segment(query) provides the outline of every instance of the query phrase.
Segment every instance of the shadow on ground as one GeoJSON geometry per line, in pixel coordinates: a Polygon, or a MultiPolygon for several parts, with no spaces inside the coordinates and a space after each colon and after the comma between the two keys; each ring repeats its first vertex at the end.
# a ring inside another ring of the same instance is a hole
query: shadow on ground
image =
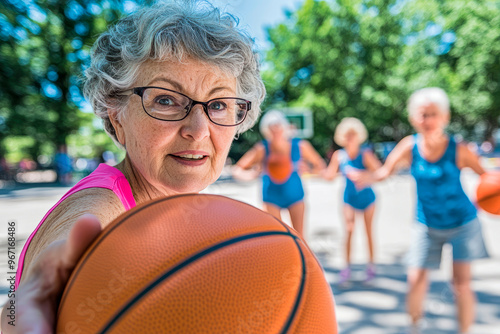
{"type": "MultiPolygon", "coordinates": [[[[364,282],[365,277],[364,273],[365,265],[352,265],[352,278],[348,285],[340,285],[333,282],[331,286],[337,305],[337,315],[340,333],[347,334],[402,334],[411,333],[408,324],[408,318],[405,311],[406,286],[406,268],[401,260],[395,264],[377,264],[377,276],[375,280],[369,283],[364,282]]],[[[443,281],[431,281],[425,304],[425,317],[421,324],[421,334],[454,334],[458,332],[455,316],[454,296],[451,283],[443,281]]],[[[488,293],[482,292],[475,292],[482,311],[477,314],[476,325],[489,324],[500,317],[500,291],[496,293],[488,293]]],[[[338,279],[340,269],[324,266],[325,271],[328,275],[338,279]]],[[[474,334],[481,334],[481,331],[474,332],[474,334]]]]}

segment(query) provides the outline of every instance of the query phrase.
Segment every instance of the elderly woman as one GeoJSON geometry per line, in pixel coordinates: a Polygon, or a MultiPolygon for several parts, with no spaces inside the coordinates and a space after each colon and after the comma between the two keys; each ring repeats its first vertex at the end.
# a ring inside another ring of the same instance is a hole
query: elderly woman
{"type": "Polygon", "coordinates": [[[340,273],[339,285],[347,284],[351,277],[351,242],[355,224],[356,212],[362,213],[364,217],[367,246],[369,254],[369,262],[366,268],[366,273],[365,282],[367,283],[375,278],[374,249],[372,229],[374,213],[375,213],[375,194],[371,187],[359,189],[355,187],[354,183],[349,179],[349,175],[352,170],[367,170],[376,171],[381,165],[381,163],[370,149],[361,145],[368,139],[367,129],[359,119],[351,117],[345,117],[338,125],[335,131],[334,140],[342,149],[335,151],[323,176],[327,180],[333,180],[339,170],[345,176],[346,181],[343,198],[343,213],[346,226],[345,242],[344,246],[345,252],[346,266],[340,273]]]}
{"type": "Polygon", "coordinates": [[[292,130],[289,123],[284,114],[276,110],[266,112],[260,123],[260,131],[265,139],[258,143],[243,156],[237,163],[233,171],[235,178],[249,179],[258,175],[252,172],[246,174],[246,170],[251,171],[254,166],[262,166],[262,196],[265,210],[280,220],[282,208],[288,210],[294,229],[302,235],[304,234],[304,215],[305,211],[304,192],[300,176],[300,167],[303,159],[313,166],[313,171],[318,172],[324,169],[325,163],[313,147],[308,141],[297,138],[292,138],[292,130]]]}
{"type": "Polygon", "coordinates": [[[197,193],[212,183],[220,176],[234,137],[252,126],[259,115],[259,106],[265,95],[265,89],[259,75],[258,64],[251,39],[236,28],[236,22],[232,16],[221,13],[206,2],[194,1],[175,1],[144,8],[121,20],[98,38],[93,49],[91,66],[86,70],[85,94],[113,140],[126,150],[126,158],[115,167],[100,165],[95,172],[78,183],[49,211],[29,238],[21,254],[16,279],[16,327],[8,326],[5,313],[2,317],[2,333],[48,333],[53,331],[59,296],[73,268],[85,249],[101,230],[120,214],[140,203],[154,198],[182,193],[197,193]]]}
{"type": "Polygon", "coordinates": [[[359,173],[353,176],[355,182],[360,186],[385,179],[403,165],[411,166],[411,173],[415,180],[417,200],[415,221],[412,232],[412,240],[408,256],[408,279],[407,308],[413,327],[417,332],[423,313],[423,304],[429,282],[429,270],[439,268],[443,245],[447,243],[453,247],[453,277],[452,282],[456,300],[459,333],[468,333],[474,321],[476,300],[471,284],[471,264],[473,260],[488,257],[482,233],[481,225],[477,217],[477,210],[463,190],[460,177],[461,169],[468,168],[480,175],[485,173],[477,155],[471,151],[464,143],[456,142],[452,136],[447,135],[445,131],[450,119],[450,103],[446,93],[440,88],[432,87],[421,89],[413,93],[408,100],[409,121],[417,133],[403,138],[389,155],[384,165],[373,173],[359,173]]]}

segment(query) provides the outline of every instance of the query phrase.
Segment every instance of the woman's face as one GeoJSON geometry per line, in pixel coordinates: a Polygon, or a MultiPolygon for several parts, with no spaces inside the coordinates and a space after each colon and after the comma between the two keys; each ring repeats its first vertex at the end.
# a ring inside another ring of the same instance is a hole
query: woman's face
{"type": "MultiPolygon", "coordinates": [[[[236,131],[236,127],[226,127],[217,125],[211,122],[205,113],[202,104],[195,105],[187,117],[180,121],[161,121],[148,116],[142,106],[140,96],[134,94],[130,97],[121,121],[113,121],[119,141],[124,145],[134,168],[150,184],[166,194],[199,192],[215,181],[220,175],[236,131]]],[[[219,69],[205,64],[191,58],[185,58],[183,62],[173,61],[154,62],[150,61],[143,64],[134,87],[153,86],[161,87],[180,92],[197,101],[205,101],[221,97],[236,97],[236,78],[227,75],[219,69]]]]}
{"type": "Polygon", "coordinates": [[[285,137],[285,128],[283,124],[279,123],[274,123],[269,126],[269,131],[272,140],[276,140],[281,139],[285,137]]]}
{"type": "Polygon", "coordinates": [[[355,147],[360,145],[359,141],[359,137],[356,131],[352,129],[350,129],[345,133],[344,137],[345,147],[351,147],[351,146],[355,147]]]}
{"type": "Polygon", "coordinates": [[[448,123],[449,119],[449,114],[441,111],[437,105],[433,103],[427,103],[419,106],[414,110],[410,118],[410,122],[417,132],[421,133],[425,135],[433,134],[442,132],[448,123]]]}

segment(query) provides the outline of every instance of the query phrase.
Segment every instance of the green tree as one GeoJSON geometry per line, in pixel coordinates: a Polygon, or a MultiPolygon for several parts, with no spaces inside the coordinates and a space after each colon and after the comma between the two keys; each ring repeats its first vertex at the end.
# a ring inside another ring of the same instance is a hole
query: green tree
{"type": "Polygon", "coordinates": [[[405,13],[408,17],[405,32],[410,38],[409,44],[406,48],[404,59],[401,63],[409,79],[409,88],[414,89],[432,85],[440,86],[449,93],[452,109],[452,131],[461,132],[472,139],[481,140],[489,139],[494,131],[499,126],[500,108],[500,0],[475,1],[457,0],[458,1],[416,0],[407,4],[405,13]]]}
{"type": "Polygon", "coordinates": [[[15,136],[28,136],[35,140],[28,153],[34,159],[39,153],[43,144],[50,143],[54,145],[65,144],[68,135],[78,130],[80,122],[77,111],[86,105],[80,91],[80,80],[82,72],[89,60],[90,47],[98,34],[106,29],[107,25],[116,19],[124,9],[121,1],[111,1],[97,2],[86,0],[35,0],[26,2],[14,1],[2,1],[0,11],[0,37],[1,41],[0,52],[0,61],[3,65],[0,69],[0,141],[8,135],[15,136]]]}
{"type": "Polygon", "coordinates": [[[284,22],[268,30],[271,47],[266,56],[268,69],[263,74],[268,90],[267,106],[309,106],[314,112],[315,136],[311,142],[324,153],[331,142],[331,135],[340,119],[347,116],[358,117],[367,125],[371,141],[397,140],[411,132],[405,111],[406,100],[414,90],[430,86],[440,86],[449,93],[452,109],[451,132],[461,133],[469,139],[486,139],[498,128],[500,107],[500,0],[477,1],[457,0],[416,0],[410,1],[388,0],[348,0],[326,1],[306,0],[297,11],[288,13],[284,22]]]}
{"type": "Polygon", "coordinates": [[[324,153],[331,144],[331,137],[340,119],[347,116],[359,117],[366,124],[373,140],[399,139],[408,129],[407,122],[402,112],[404,107],[405,86],[397,70],[398,61],[402,53],[402,41],[400,21],[400,14],[393,10],[396,1],[388,0],[377,0],[361,1],[341,0],[333,2],[306,0],[301,8],[295,13],[289,13],[286,21],[268,31],[272,46],[266,57],[271,67],[264,75],[269,88],[269,104],[290,106],[299,105],[309,107],[314,111],[315,136],[311,142],[324,153]]]}

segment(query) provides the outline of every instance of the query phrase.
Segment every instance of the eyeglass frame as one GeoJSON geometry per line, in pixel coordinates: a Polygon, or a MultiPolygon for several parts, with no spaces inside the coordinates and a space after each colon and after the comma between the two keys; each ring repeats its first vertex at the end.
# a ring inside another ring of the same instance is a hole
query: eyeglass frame
{"type": "Polygon", "coordinates": [[[180,121],[184,120],[188,116],[195,105],[198,104],[202,105],[205,113],[210,121],[214,124],[221,126],[230,127],[237,126],[243,123],[251,109],[252,102],[248,100],[240,98],[234,97],[223,97],[211,99],[205,102],[195,100],[184,94],[174,90],[168,89],[163,87],[151,86],[145,86],[141,87],[134,87],[130,89],[115,94],[115,96],[126,96],[137,95],[141,97],[141,104],[145,113],[150,117],[162,121],[173,122],[180,121]],[[189,100],[189,104],[186,106],[187,110],[185,116],[180,119],[176,120],[169,120],[161,119],[151,115],[146,109],[144,102],[143,97],[145,90],[151,88],[164,90],[178,94],[185,97],[189,100]],[[213,121],[210,117],[208,113],[208,106],[210,102],[222,99],[230,99],[241,100],[246,103],[247,109],[243,118],[240,122],[232,125],[222,124],[217,123],[213,121]],[[129,94],[124,94],[124,93],[132,92],[129,94]]]}

